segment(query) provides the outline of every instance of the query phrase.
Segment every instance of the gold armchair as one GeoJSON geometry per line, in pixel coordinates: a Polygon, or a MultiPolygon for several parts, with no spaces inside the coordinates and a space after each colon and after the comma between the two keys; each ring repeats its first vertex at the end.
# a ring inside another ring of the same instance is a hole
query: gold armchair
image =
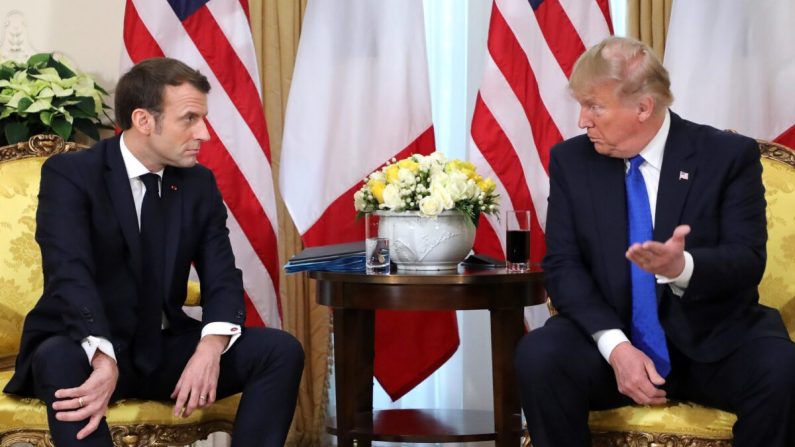
{"type": "MultiPolygon", "coordinates": [[[[37,135],[27,142],[0,148],[0,389],[4,387],[12,375],[15,357],[18,351],[23,320],[40,296],[42,289],[41,261],[39,249],[34,239],[37,201],[41,165],[48,156],[58,153],[78,150],[84,148],[74,143],[65,143],[58,136],[37,135]]],[[[132,447],[175,445],[186,445],[207,437],[209,433],[220,431],[231,433],[240,395],[235,395],[219,401],[208,409],[196,411],[188,418],[177,418],[172,415],[173,403],[135,400],[123,400],[110,406],[107,419],[115,446],[132,447]]],[[[40,400],[0,394],[0,447],[10,446],[15,443],[29,443],[35,446],[53,446],[48,430],[45,405],[40,400]]],[[[197,304],[199,291],[196,284],[190,284],[187,304],[197,304]]]]}
{"type": "MultiPolygon", "coordinates": [[[[727,447],[732,445],[732,428],[737,419],[734,414],[686,402],[677,402],[661,407],[629,406],[611,410],[591,412],[589,419],[594,446],[619,446],[624,447],[647,446],[687,447],[727,447]]],[[[767,253],[767,267],[759,289],[762,304],[780,309],[791,338],[795,339],[795,273],[792,269],[792,261],[795,257],[795,166],[795,151],[784,146],[760,140],[759,147],[762,155],[763,181],[766,189],[768,234],[767,253]]]]}

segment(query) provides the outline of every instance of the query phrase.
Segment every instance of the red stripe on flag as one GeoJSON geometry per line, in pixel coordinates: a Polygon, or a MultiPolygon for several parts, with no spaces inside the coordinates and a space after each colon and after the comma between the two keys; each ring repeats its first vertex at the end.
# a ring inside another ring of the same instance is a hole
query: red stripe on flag
{"type": "Polygon", "coordinates": [[[501,71],[522,105],[527,118],[530,124],[538,153],[545,170],[547,170],[549,159],[549,149],[555,144],[561,141],[562,137],[541,98],[538,83],[524,52],[495,4],[492,14],[490,33],[488,40],[488,48],[492,58],[501,71]]]}
{"type": "Polygon", "coordinates": [[[496,232],[501,230],[501,228],[494,229],[489,221],[483,214],[480,217],[475,239],[474,244],[474,252],[481,254],[485,254],[499,260],[505,260],[505,255],[501,242],[496,232]]]}
{"type": "MultiPolygon", "coordinates": [[[[212,170],[215,175],[218,185],[224,199],[258,257],[267,270],[274,286],[274,291],[279,291],[279,267],[277,253],[277,239],[272,225],[256,197],[248,182],[231,156],[215,133],[211,125],[206,123],[212,139],[203,144],[199,156],[200,162],[212,170]]],[[[281,303],[277,300],[280,319],[282,315],[281,303]]]]}
{"type": "Polygon", "coordinates": [[[246,293],[244,289],[244,303],[246,311],[246,318],[244,322],[244,327],[259,327],[266,326],[263,320],[259,314],[257,309],[255,308],[251,299],[247,292],[246,293]]]}
{"type": "Polygon", "coordinates": [[[244,12],[247,20],[249,23],[249,28],[250,26],[250,11],[249,4],[248,0],[239,0],[240,5],[244,12]]]}
{"type": "Polygon", "coordinates": [[[123,38],[127,52],[131,60],[135,63],[148,58],[157,57],[163,57],[164,53],[151,34],[139,16],[132,0],[127,0],[126,4],[124,20],[123,38]]]}
{"type": "Polygon", "coordinates": [[[612,25],[612,21],[610,15],[609,0],[595,0],[601,10],[608,27],[610,35],[614,35],[614,30],[612,25]]]}
{"type": "Polygon", "coordinates": [[[775,138],[774,142],[787,146],[787,147],[795,149],[795,125],[793,125],[779,136],[775,138]]]}
{"type": "Polygon", "coordinates": [[[585,51],[585,47],[572,23],[560,4],[558,0],[544,0],[535,11],[536,18],[547,43],[561,68],[568,79],[579,55],[585,51]]]}
{"type": "Polygon", "coordinates": [[[472,138],[510,196],[513,208],[531,210],[533,221],[531,227],[531,260],[539,263],[545,252],[545,246],[544,237],[527,183],[524,171],[516,168],[521,163],[512,145],[491,112],[483,101],[479,94],[476,100],[473,122],[477,122],[478,126],[472,128],[472,138]]]}
{"type": "Polygon", "coordinates": [[[203,6],[182,22],[185,29],[199,50],[218,80],[252,132],[270,163],[271,159],[267,131],[264,125],[265,121],[264,113],[257,89],[246,68],[220,28],[207,7],[203,6]]]}
{"type": "MultiPolygon", "coordinates": [[[[364,239],[364,223],[355,219],[356,213],[353,204],[353,194],[360,188],[362,184],[355,184],[331,203],[317,221],[301,236],[306,247],[355,241],[364,239]]],[[[435,144],[433,128],[431,126],[404,149],[393,156],[400,159],[416,154],[428,155],[434,151],[435,144]]]]}

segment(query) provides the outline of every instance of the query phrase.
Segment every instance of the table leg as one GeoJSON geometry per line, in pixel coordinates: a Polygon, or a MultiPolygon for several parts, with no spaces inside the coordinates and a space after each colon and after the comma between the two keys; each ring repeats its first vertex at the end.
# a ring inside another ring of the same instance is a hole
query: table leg
{"type": "MultiPolygon", "coordinates": [[[[368,421],[356,421],[356,413],[372,411],[374,344],[374,312],[370,310],[344,309],[335,308],[333,312],[334,336],[336,400],[337,444],[341,447],[354,445],[354,437],[351,433],[357,422],[367,424],[368,421]]],[[[370,447],[371,440],[356,439],[357,447],[370,447]]],[[[372,424],[371,417],[368,424],[372,424]]]]}
{"type": "Polygon", "coordinates": [[[520,439],[520,423],[517,416],[521,411],[518,388],[513,358],[516,346],[524,333],[523,309],[491,309],[491,332],[495,431],[497,435],[496,446],[515,447],[519,445],[520,439]]]}

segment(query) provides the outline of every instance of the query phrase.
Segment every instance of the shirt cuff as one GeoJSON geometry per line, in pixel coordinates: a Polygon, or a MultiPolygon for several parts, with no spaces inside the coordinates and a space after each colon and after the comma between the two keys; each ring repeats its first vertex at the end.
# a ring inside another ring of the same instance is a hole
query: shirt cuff
{"type": "Polygon", "coordinates": [[[201,339],[208,335],[222,335],[231,336],[228,343],[222,354],[228,351],[239,337],[241,334],[241,326],[235,324],[223,322],[212,322],[204,326],[201,333],[201,339]]]}
{"type": "Polygon", "coordinates": [[[682,272],[676,278],[670,278],[660,275],[655,275],[658,284],[668,284],[674,294],[680,297],[683,295],[688,286],[694,270],[694,263],[692,255],[688,252],[684,250],[684,256],[685,264],[682,272]]]}
{"type": "Polygon", "coordinates": [[[622,330],[618,329],[608,329],[595,332],[592,336],[597,345],[599,351],[605,360],[609,362],[610,355],[616,346],[623,342],[629,342],[629,340],[622,330]]]}
{"type": "Polygon", "coordinates": [[[112,358],[116,362],[117,362],[114,349],[112,343],[107,339],[103,337],[89,336],[82,340],[81,345],[87,356],[90,365],[97,350],[98,350],[112,358]]]}

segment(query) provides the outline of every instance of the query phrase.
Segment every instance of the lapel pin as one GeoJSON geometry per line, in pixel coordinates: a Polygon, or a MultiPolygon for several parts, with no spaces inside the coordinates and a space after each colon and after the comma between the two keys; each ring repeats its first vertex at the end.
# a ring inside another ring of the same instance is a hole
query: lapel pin
{"type": "Polygon", "coordinates": [[[681,181],[685,181],[689,180],[689,174],[688,172],[680,171],[679,174],[679,180],[681,181]]]}
{"type": "MultiPolygon", "coordinates": [[[[177,191],[178,189],[178,187],[177,186],[172,184],[171,186],[170,184],[170,189],[173,191],[177,191]]],[[[680,179],[681,177],[681,172],[680,174],[680,179]]]]}

